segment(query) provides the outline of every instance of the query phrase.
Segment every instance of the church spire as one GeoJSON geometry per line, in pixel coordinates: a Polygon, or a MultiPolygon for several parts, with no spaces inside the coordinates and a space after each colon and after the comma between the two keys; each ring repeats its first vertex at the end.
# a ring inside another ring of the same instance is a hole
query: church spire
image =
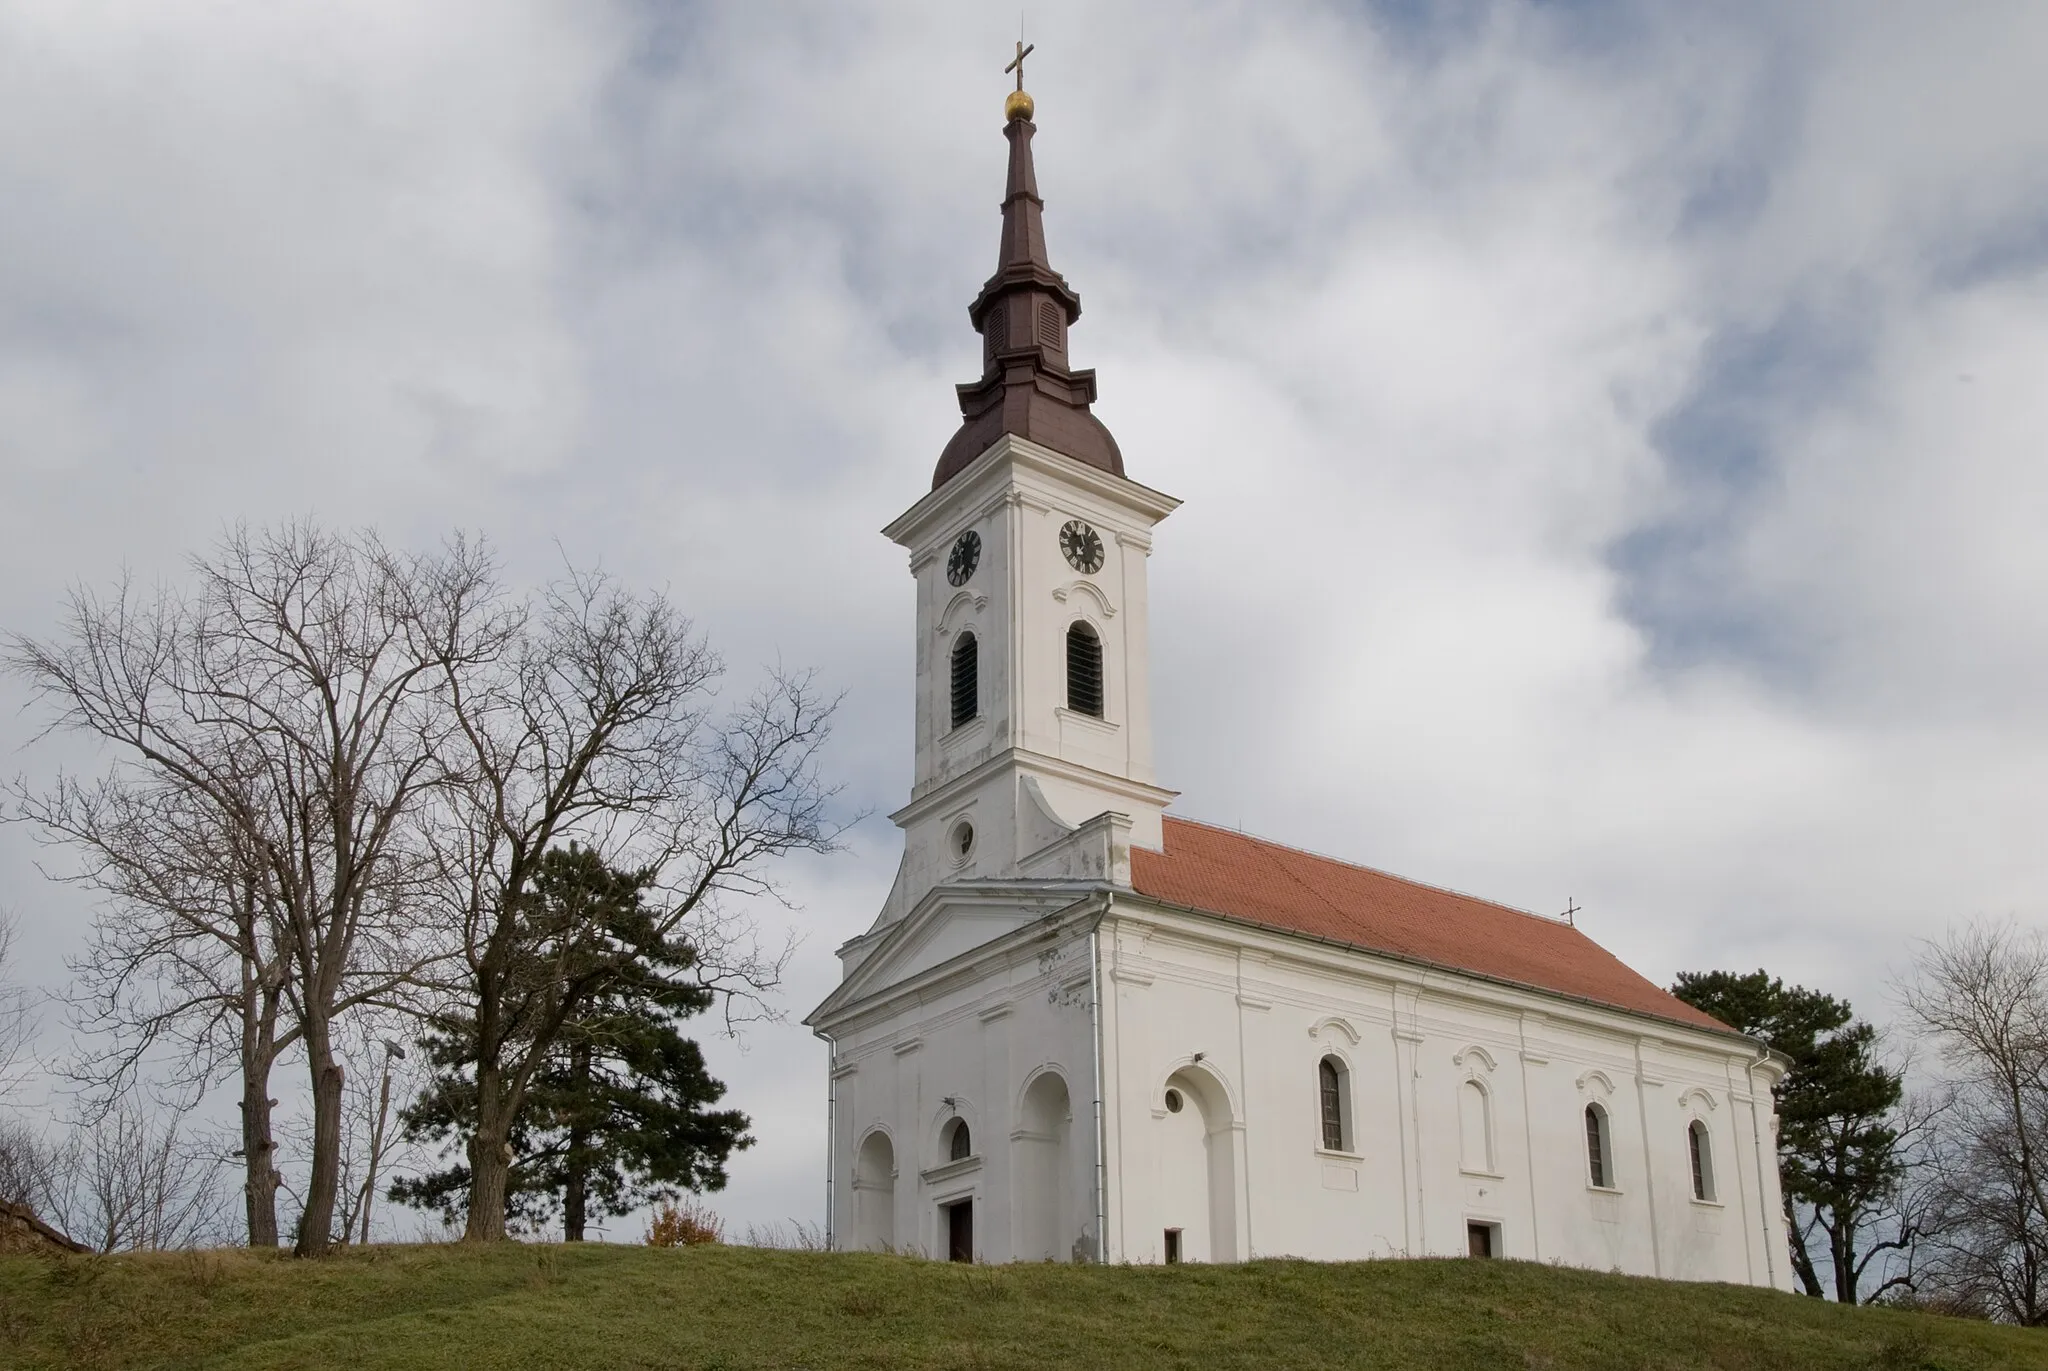
{"type": "Polygon", "coordinates": [[[1081,312],[1079,297],[1049,263],[1032,153],[1034,101],[1022,88],[1022,60],[1031,50],[1020,43],[1016,60],[1007,69],[1017,71],[1018,83],[1005,102],[1008,169],[997,267],[969,308],[969,319],[983,340],[984,372],[978,381],[957,387],[964,422],[942,454],[933,482],[936,490],[1006,433],[1021,437],[1121,477],[1122,458],[1112,435],[1088,410],[1096,395],[1094,371],[1069,369],[1066,334],[1081,312]]]}

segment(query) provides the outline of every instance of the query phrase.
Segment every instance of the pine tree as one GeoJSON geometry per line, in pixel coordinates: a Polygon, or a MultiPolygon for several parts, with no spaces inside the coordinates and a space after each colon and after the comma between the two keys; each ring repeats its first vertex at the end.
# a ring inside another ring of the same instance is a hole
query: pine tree
{"type": "MultiPolygon", "coordinates": [[[[722,1189],[729,1155],[752,1144],[744,1113],[710,1108],[724,1096],[724,1086],[709,1074],[700,1050],[678,1025],[712,1005],[712,992],[695,979],[696,953],[684,938],[659,938],[646,898],[654,874],[609,870],[593,851],[573,845],[546,854],[520,928],[520,971],[523,978],[588,976],[593,965],[605,967],[601,980],[584,982],[561,999],[573,1006],[564,1018],[510,1133],[511,1168],[506,1199],[507,1218],[532,1227],[560,1215],[567,1241],[581,1241],[590,1222],[682,1193],[722,1189]],[[614,954],[623,945],[635,954],[623,961],[614,954]]],[[[465,1014],[438,1017],[423,1041],[437,1072],[430,1087],[400,1116],[408,1139],[446,1144],[469,1135],[475,1114],[473,1027],[465,1014]]],[[[452,1220],[467,1204],[471,1167],[460,1163],[392,1184],[395,1201],[439,1209],[452,1220]]]]}
{"type": "Polygon", "coordinates": [[[1832,1273],[1835,1297],[1842,1303],[1858,1303],[1861,1280],[1875,1258],[1910,1244],[1913,1234],[1894,1211],[1905,1162],[1899,1119],[1904,1077],[1878,1060],[1877,1032],[1871,1024],[1856,1019],[1848,1002],[1758,972],[1681,973],[1671,993],[1786,1055],[1793,1063],[1776,1090],[1782,1186],[1793,1237],[1792,1263],[1807,1293],[1820,1298],[1825,1292],[1811,1244],[1819,1236],[1832,1273]]]}

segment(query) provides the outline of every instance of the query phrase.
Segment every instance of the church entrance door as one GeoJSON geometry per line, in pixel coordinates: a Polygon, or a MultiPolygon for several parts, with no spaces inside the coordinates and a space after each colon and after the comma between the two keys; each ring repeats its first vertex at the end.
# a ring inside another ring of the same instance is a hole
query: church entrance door
{"type": "Polygon", "coordinates": [[[970,1263],[974,1262],[973,1200],[962,1200],[944,1207],[948,1241],[948,1257],[949,1261],[970,1263]]]}

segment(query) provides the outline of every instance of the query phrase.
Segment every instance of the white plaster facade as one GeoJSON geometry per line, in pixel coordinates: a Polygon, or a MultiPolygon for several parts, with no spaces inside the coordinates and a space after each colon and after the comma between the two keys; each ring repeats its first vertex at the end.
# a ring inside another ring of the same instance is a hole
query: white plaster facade
{"type": "Polygon", "coordinates": [[[1152,530],[1176,501],[1009,436],[886,530],[908,549],[917,588],[917,757],[900,874],[875,926],[843,947],[844,983],[807,1020],[831,1045],[831,1231],[833,1246],[949,1253],[955,1204],[970,1203],[976,1260],[1231,1261],[1278,1254],[1323,1259],[1467,1254],[1480,1227],[1492,1254],[1650,1275],[1790,1287],[1770,1092],[1782,1065],[1739,1037],[1163,904],[1132,889],[1131,847],[1158,847],[1169,800],[1151,775],[1146,577],[1152,530]],[[1105,702],[1101,720],[1065,709],[1064,632],[1081,618],[1104,642],[1105,702]],[[950,728],[947,660],[961,632],[981,643],[979,717],[950,728]],[[1101,531],[1108,553],[1097,575],[1079,576],[1060,555],[1058,529],[1077,517],[1101,531]],[[958,589],[946,581],[947,550],[970,528],[983,540],[980,567],[958,589]],[[1321,1062],[1338,1070],[1342,1137],[1325,1146],[1321,1062]],[[1594,1183],[1587,1108],[1597,1108],[1606,1173],[1594,1183]],[[1695,1194],[1691,1131],[1698,1123],[1705,1196],[1695,1194]],[[952,1131],[964,1121],[971,1143],[956,1157],[952,1131]]]}

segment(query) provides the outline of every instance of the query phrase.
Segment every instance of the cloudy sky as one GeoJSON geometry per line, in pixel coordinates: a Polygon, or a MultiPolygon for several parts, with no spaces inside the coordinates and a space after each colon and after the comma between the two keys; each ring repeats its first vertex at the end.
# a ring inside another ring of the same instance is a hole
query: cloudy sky
{"type": "MultiPolygon", "coordinates": [[[[2048,8],[2014,4],[1033,3],[1026,17],[1051,256],[1085,300],[1072,342],[1135,478],[1188,502],[1159,532],[1153,566],[1159,767],[1182,812],[1549,913],[1577,900],[1582,925],[1646,974],[1757,966],[1846,995],[1879,1019],[1914,938],[1974,915],[2048,921],[2048,8]]],[[[851,803],[885,814],[908,794],[912,583],[880,527],[922,494],[980,357],[964,309],[993,264],[1003,163],[1000,108],[1017,4],[106,3],[0,0],[0,627],[45,632],[71,584],[171,576],[228,521],[310,515],[422,545],[457,527],[485,532],[527,582],[570,558],[672,591],[748,678],[763,663],[810,664],[848,694],[832,763],[851,803]]],[[[895,867],[896,830],[874,818],[843,855],[792,871],[803,943],[784,1003],[790,1017],[717,1052],[760,1137],[718,1204],[740,1222],[822,1212],[824,1048],[795,1023],[836,978],[832,948],[870,922],[895,867]]],[[[56,988],[91,908],[41,877],[29,833],[0,827],[0,898],[25,924],[25,976],[56,988]]],[[[11,683],[0,687],[4,770],[40,776],[65,759],[11,683]]]]}

